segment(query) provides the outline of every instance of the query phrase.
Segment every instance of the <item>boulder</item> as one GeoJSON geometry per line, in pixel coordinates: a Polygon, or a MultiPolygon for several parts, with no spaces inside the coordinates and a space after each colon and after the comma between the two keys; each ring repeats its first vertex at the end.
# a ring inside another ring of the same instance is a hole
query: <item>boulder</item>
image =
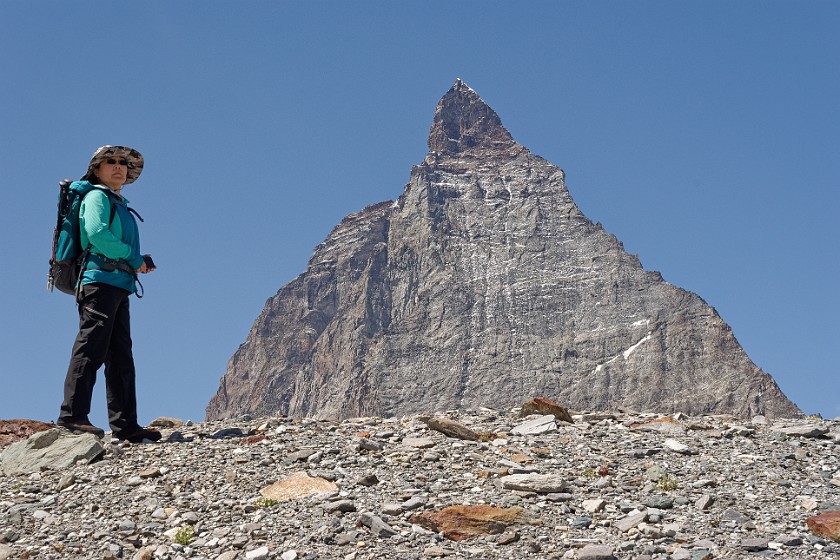
{"type": "Polygon", "coordinates": [[[428,529],[441,533],[450,540],[461,541],[476,536],[502,533],[513,523],[521,518],[523,510],[519,507],[503,508],[482,504],[480,505],[466,505],[445,507],[441,510],[429,511],[412,516],[409,521],[428,529]]]}
{"type": "Polygon", "coordinates": [[[89,463],[101,457],[105,453],[105,449],[100,439],[91,434],[77,435],[55,428],[49,430],[36,433],[28,438],[9,445],[0,456],[0,470],[9,475],[26,474],[40,471],[44,469],[60,470],[69,468],[79,461],[89,463]]]}
{"type": "Polygon", "coordinates": [[[840,511],[834,510],[824,512],[816,516],[810,517],[805,521],[812,533],[820,537],[829,539],[840,542],[840,511]]]}

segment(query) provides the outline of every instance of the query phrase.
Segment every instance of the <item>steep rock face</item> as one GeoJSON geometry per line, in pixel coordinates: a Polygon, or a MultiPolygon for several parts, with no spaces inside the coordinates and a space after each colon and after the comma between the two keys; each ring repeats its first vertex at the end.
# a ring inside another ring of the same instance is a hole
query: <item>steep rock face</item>
{"type": "Polygon", "coordinates": [[[344,417],[363,415],[400,415],[453,408],[513,406],[540,394],[577,409],[629,408],[646,411],[781,416],[799,416],[801,411],[783,395],[773,379],[750,361],[728,326],[700,297],[665,282],[657,272],[644,271],[637,257],[627,254],[618,240],[582,215],[565,187],[563,171],[515,142],[494,111],[459,79],[438,103],[429,138],[430,153],[413,171],[399,201],[380,203],[344,219],[315,250],[306,272],[281,289],[266,305],[246,341],[232,357],[219,389],[207,407],[207,419],[253,414],[282,413],[295,416],[344,417]]]}

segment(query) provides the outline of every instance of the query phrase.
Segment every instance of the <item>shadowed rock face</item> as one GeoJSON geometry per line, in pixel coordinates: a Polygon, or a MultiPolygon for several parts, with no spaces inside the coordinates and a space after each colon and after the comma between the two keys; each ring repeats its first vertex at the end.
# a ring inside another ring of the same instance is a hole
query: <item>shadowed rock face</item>
{"type": "Polygon", "coordinates": [[[437,106],[429,138],[430,153],[413,171],[399,201],[379,203],[344,219],[314,251],[306,271],[271,298],[229,364],[218,391],[207,407],[208,420],[247,413],[321,417],[386,416],[479,406],[509,407],[541,394],[571,408],[597,410],[624,407],[645,411],[780,416],[802,415],[771,378],[751,362],[724,321],[700,297],[665,282],[658,272],[644,271],[637,257],[626,253],[618,240],[581,214],[565,187],[563,171],[514,142],[496,113],[459,79],[437,106]]]}

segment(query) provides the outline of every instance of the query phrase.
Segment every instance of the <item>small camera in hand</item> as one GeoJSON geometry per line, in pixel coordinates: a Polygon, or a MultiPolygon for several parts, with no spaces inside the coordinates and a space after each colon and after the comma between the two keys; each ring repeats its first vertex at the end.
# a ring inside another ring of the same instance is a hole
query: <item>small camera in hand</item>
{"type": "Polygon", "coordinates": [[[143,260],[145,265],[148,270],[151,270],[156,268],[156,266],[150,254],[146,254],[144,255],[143,256],[143,260]]]}

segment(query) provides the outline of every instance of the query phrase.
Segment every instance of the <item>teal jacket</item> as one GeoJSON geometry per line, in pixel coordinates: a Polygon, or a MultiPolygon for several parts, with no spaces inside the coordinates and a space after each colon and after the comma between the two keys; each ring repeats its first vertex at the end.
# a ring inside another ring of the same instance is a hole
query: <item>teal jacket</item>
{"type": "Polygon", "coordinates": [[[128,200],[116,194],[108,195],[108,187],[96,185],[82,200],[79,213],[81,247],[85,248],[91,245],[91,254],[81,280],[82,284],[101,282],[124,289],[132,293],[136,292],[135,277],[127,272],[109,266],[102,256],[127,264],[134,271],[144,263],[139,244],[139,232],[136,221],[127,206],[128,200]],[[110,222],[112,200],[116,205],[116,212],[112,223],[110,222]]]}

